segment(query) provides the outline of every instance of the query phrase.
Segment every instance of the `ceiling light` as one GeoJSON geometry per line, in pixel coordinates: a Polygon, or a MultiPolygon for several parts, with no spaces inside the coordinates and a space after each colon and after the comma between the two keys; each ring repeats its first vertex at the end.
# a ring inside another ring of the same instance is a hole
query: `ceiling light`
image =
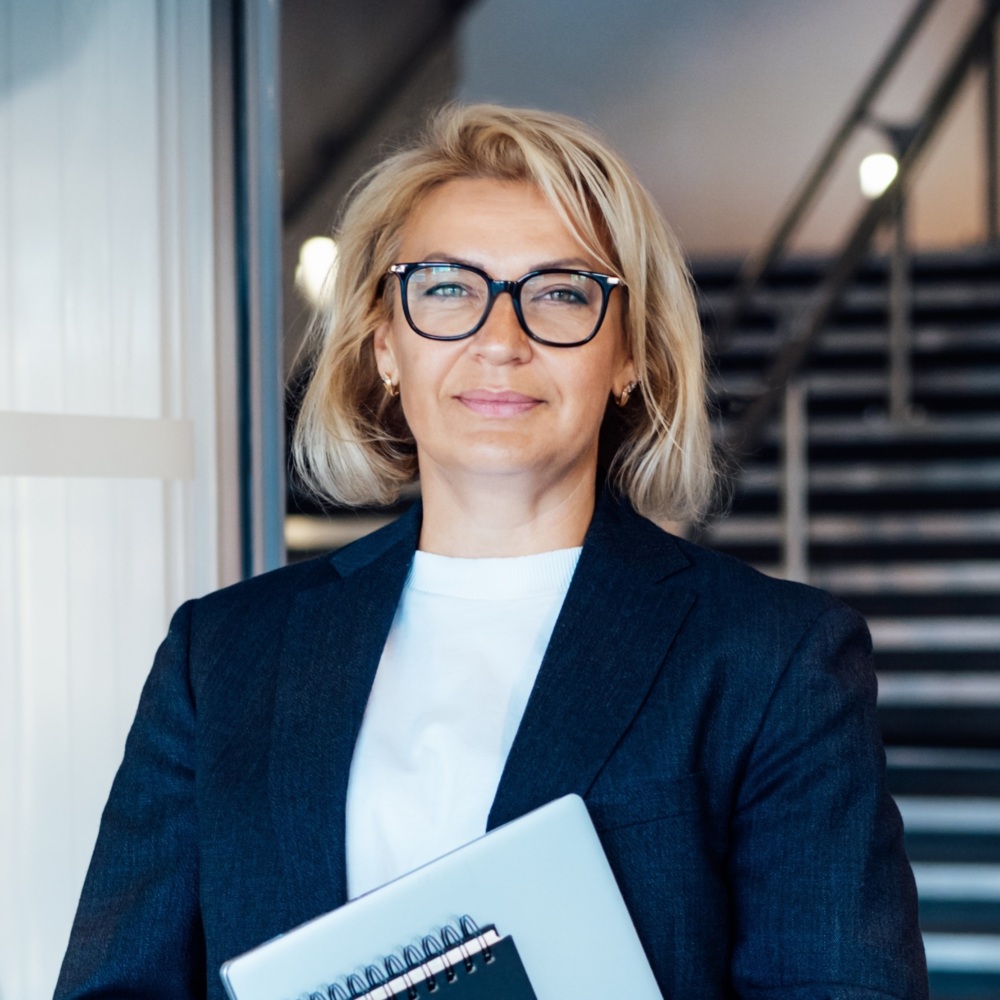
{"type": "Polygon", "coordinates": [[[899,167],[897,159],[893,155],[886,153],[877,153],[866,156],[861,162],[859,168],[859,177],[862,194],[867,198],[874,199],[880,197],[893,181],[897,175],[899,167]]]}
{"type": "Polygon", "coordinates": [[[295,274],[295,283],[299,290],[314,307],[319,305],[323,295],[325,285],[336,265],[337,251],[335,242],[330,237],[313,237],[306,240],[300,248],[295,274]]]}

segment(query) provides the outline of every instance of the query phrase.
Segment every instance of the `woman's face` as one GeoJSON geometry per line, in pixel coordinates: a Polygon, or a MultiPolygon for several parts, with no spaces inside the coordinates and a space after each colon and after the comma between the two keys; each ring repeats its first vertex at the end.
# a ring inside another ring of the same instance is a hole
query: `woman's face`
{"type": "MultiPolygon", "coordinates": [[[[393,314],[376,332],[374,343],[379,370],[399,384],[401,405],[416,442],[421,479],[484,477],[484,486],[499,476],[527,477],[524,487],[540,490],[557,483],[592,485],[596,471],[598,432],[610,393],[619,394],[635,375],[622,330],[620,290],[614,291],[599,333],[587,343],[566,349],[533,342],[520,327],[509,294],[500,294],[481,330],[461,341],[433,341],[412,331],[402,311],[399,282],[393,277],[393,314]]],[[[436,188],[418,204],[404,226],[397,262],[448,261],[472,265],[499,279],[514,280],[533,270],[552,266],[607,271],[575,238],[537,188],[529,183],[462,178],[436,188]]]]}

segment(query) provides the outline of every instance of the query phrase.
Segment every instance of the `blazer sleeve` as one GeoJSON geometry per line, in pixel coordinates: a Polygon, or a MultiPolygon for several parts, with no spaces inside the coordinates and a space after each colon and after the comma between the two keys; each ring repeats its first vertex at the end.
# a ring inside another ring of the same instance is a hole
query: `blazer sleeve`
{"type": "Polygon", "coordinates": [[[876,688],[869,633],[862,619],[843,605],[829,607],[805,632],[781,673],[754,737],[738,792],[733,825],[730,883],[733,888],[735,931],[732,971],[734,986],[741,997],[777,1000],[875,1000],[879,998],[921,1000],[927,996],[926,968],[918,926],[914,880],[904,851],[902,821],[884,783],[885,760],[876,715],[876,688]]]}
{"type": "Polygon", "coordinates": [[[197,821],[195,798],[195,706],[188,673],[190,603],[177,610],[145,686],[103,817],[55,994],[56,1000],[87,997],[195,998],[205,996],[205,956],[198,901],[197,821]]]}

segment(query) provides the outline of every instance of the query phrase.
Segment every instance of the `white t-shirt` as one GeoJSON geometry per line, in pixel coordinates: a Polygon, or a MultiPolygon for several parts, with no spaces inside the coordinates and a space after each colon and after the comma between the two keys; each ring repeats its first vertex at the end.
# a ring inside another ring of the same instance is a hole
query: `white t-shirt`
{"type": "Polygon", "coordinates": [[[581,551],[578,547],[523,557],[464,559],[417,552],[380,661],[353,756],[346,805],[346,853],[349,897],[353,898],[482,835],[499,780],[581,551]]]}

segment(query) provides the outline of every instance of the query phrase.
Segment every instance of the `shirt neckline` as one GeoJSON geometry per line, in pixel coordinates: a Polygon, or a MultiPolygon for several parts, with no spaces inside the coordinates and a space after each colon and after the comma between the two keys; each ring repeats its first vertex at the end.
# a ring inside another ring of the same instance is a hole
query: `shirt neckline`
{"type": "Polygon", "coordinates": [[[416,550],[406,586],[408,590],[474,600],[508,600],[542,595],[565,594],[579,559],[582,546],[514,557],[469,558],[445,556],[416,550]]]}

